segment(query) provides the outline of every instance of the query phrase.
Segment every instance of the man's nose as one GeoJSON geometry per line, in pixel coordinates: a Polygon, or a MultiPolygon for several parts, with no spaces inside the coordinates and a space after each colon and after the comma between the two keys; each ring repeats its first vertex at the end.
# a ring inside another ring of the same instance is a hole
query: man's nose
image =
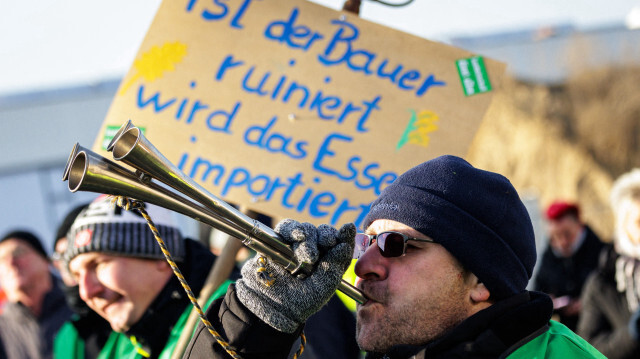
{"type": "Polygon", "coordinates": [[[385,280],[388,273],[387,263],[388,265],[388,258],[383,257],[376,243],[374,242],[369,246],[356,262],[354,270],[357,276],[362,279],[385,280]]]}
{"type": "Polygon", "coordinates": [[[17,267],[19,262],[19,257],[15,256],[10,256],[8,259],[8,264],[13,267],[17,267]]]}
{"type": "Polygon", "coordinates": [[[80,297],[85,301],[94,297],[102,291],[102,285],[94,274],[90,272],[83,272],[78,276],[77,280],[79,287],[80,297]]]}
{"type": "Polygon", "coordinates": [[[24,260],[23,261],[23,256],[19,255],[13,255],[9,257],[9,261],[8,262],[10,266],[15,268],[19,268],[24,265],[23,264],[24,260]]]}

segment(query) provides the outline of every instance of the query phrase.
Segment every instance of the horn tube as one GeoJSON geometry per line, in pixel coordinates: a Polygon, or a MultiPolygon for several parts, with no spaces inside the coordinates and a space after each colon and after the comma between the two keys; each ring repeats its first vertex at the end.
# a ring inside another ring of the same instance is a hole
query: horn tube
{"type": "Polygon", "coordinates": [[[73,160],[70,166],[69,177],[69,188],[71,192],[86,191],[114,195],[122,195],[163,207],[190,217],[209,225],[243,241],[247,246],[268,256],[288,269],[296,268],[297,264],[289,259],[284,255],[261,243],[243,235],[242,231],[218,216],[209,212],[200,206],[154,183],[141,184],[139,179],[129,170],[105,158],[87,151],[80,151],[73,160]]]}
{"type": "MultiPolygon", "coordinates": [[[[69,158],[63,179],[67,179],[70,192],[85,191],[128,197],[160,206],[187,216],[206,224],[242,241],[245,245],[275,261],[293,274],[304,274],[311,269],[295,261],[292,249],[282,242],[278,234],[267,226],[250,218],[225,202],[216,198],[219,207],[230,211],[227,216],[213,210],[201,203],[195,202],[193,197],[203,196],[205,192],[198,195],[183,193],[187,198],[152,181],[153,175],[146,171],[134,172],[83,147],[76,143],[69,158]],[[237,222],[229,218],[237,219],[244,216],[250,219],[237,222]],[[262,232],[262,236],[254,235],[262,232]]],[[[347,282],[343,280],[337,289],[359,303],[363,303],[367,300],[359,290],[347,282]]],[[[119,139],[114,145],[114,151],[123,138],[127,144],[131,137],[127,135],[132,128],[121,133],[119,139]]],[[[147,143],[145,148],[151,148],[157,152],[147,140],[140,136],[147,143]]],[[[122,161],[135,168],[129,157],[129,161],[122,161]]],[[[174,174],[188,178],[179,171],[174,174]]],[[[142,146],[132,153],[139,153],[142,146]]]]}
{"type": "MultiPolygon", "coordinates": [[[[247,235],[258,238],[281,253],[287,253],[292,250],[284,243],[275,231],[257,220],[249,217],[224,201],[213,195],[192,179],[186,175],[158,151],[156,147],[151,144],[137,127],[130,127],[123,131],[114,143],[112,148],[114,159],[125,163],[169,186],[200,203],[212,211],[236,224],[245,231],[247,235]]],[[[302,271],[307,275],[310,268],[302,267],[302,271]]]]}
{"type": "Polygon", "coordinates": [[[134,126],[131,120],[129,120],[124,124],[123,124],[113,137],[109,144],[107,146],[107,151],[111,152],[114,146],[115,142],[119,139],[122,134],[123,133],[134,126]]]}

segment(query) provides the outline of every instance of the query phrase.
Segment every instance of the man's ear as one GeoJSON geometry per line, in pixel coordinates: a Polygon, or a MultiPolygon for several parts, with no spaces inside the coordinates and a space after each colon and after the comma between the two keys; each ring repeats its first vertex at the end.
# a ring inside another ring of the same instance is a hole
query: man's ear
{"type": "Polygon", "coordinates": [[[478,278],[473,275],[473,284],[470,290],[470,297],[472,302],[476,303],[485,302],[489,301],[490,295],[489,291],[483,283],[478,280],[478,278]]]}

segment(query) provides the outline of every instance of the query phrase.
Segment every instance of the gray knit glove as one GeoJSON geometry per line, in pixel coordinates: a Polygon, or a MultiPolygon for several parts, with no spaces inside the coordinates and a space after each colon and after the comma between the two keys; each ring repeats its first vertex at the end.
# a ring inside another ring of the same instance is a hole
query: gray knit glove
{"type": "Polygon", "coordinates": [[[356,229],[353,224],[344,225],[339,231],[329,225],[321,225],[317,228],[309,223],[302,223],[286,218],[278,224],[275,229],[281,236],[284,242],[291,245],[297,262],[306,262],[314,264],[312,273],[306,279],[300,279],[292,275],[281,266],[268,259],[265,265],[260,264],[259,254],[244,264],[241,270],[242,278],[236,282],[236,292],[239,299],[252,313],[277,330],[292,334],[307,318],[321,309],[333,295],[352,259],[356,229]],[[264,269],[274,281],[269,287],[265,283],[263,273],[264,269]]]}

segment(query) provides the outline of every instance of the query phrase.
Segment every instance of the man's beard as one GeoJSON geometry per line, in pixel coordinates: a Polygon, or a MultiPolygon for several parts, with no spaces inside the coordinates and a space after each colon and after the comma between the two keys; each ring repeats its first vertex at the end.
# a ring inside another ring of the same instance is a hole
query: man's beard
{"type": "MultiPolygon", "coordinates": [[[[356,338],[361,349],[370,352],[385,352],[395,345],[424,345],[440,337],[464,320],[468,315],[466,308],[458,302],[462,299],[460,295],[451,290],[433,298],[413,303],[409,300],[405,300],[394,303],[389,308],[388,293],[374,290],[370,292],[376,300],[384,304],[382,314],[376,307],[374,311],[358,311],[356,330],[356,338]]],[[[382,305],[378,302],[373,305],[382,305]]]]}

